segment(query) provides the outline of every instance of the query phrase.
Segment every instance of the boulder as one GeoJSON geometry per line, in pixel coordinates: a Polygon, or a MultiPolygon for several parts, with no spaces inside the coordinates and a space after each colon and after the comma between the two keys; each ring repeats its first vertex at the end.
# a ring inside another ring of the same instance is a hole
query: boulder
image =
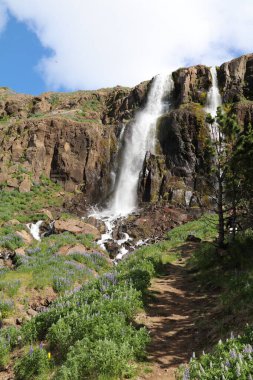
{"type": "Polygon", "coordinates": [[[60,220],[60,219],[55,221],[54,226],[55,233],[62,233],[67,231],[68,232],[75,234],[88,234],[93,235],[94,239],[97,240],[101,237],[99,230],[95,227],[91,225],[86,223],[83,221],[79,219],[75,219],[71,218],[72,219],[64,220],[60,220]]]}
{"type": "Polygon", "coordinates": [[[60,255],[65,256],[70,255],[74,253],[87,253],[87,249],[84,245],[80,244],[76,244],[74,245],[67,245],[60,247],[57,253],[57,255],[60,255]]]}
{"type": "Polygon", "coordinates": [[[18,248],[15,250],[15,254],[22,256],[25,256],[26,255],[25,250],[24,248],[18,248]]]}
{"type": "Polygon", "coordinates": [[[47,216],[48,219],[52,221],[54,220],[54,218],[50,210],[46,209],[42,209],[41,211],[40,209],[40,213],[41,213],[47,216]]]}
{"type": "Polygon", "coordinates": [[[31,181],[29,176],[25,176],[25,177],[19,186],[19,192],[23,193],[30,192],[31,188],[31,181]]]}
{"type": "Polygon", "coordinates": [[[13,188],[17,188],[19,187],[19,183],[17,179],[15,178],[9,178],[7,181],[8,188],[9,187],[13,188]]]}
{"type": "Polygon", "coordinates": [[[15,234],[22,239],[23,242],[28,245],[32,243],[33,242],[33,238],[27,231],[23,230],[19,231],[16,231],[15,234]]]}
{"type": "Polygon", "coordinates": [[[114,240],[110,240],[108,241],[104,244],[106,249],[108,252],[111,259],[117,258],[116,257],[119,251],[120,247],[114,240]]]}

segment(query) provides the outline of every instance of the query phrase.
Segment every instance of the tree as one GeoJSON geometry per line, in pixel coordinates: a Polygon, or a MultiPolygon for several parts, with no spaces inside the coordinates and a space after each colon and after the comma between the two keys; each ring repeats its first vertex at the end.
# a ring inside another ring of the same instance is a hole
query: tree
{"type": "Polygon", "coordinates": [[[236,151],[238,142],[238,138],[240,135],[240,129],[236,120],[235,117],[230,117],[218,107],[215,119],[209,113],[206,118],[207,123],[210,125],[211,139],[209,142],[209,148],[213,155],[212,162],[212,169],[210,175],[210,185],[212,189],[214,204],[215,202],[215,211],[218,215],[218,246],[222,249],[225,245],[225,218],[227,213],[229,212],[233,221],[233,237],[235,237],[236,228],[237,206],[240,192],[236,168],[237,167],[232,165],[232,160],[236,151]]]}

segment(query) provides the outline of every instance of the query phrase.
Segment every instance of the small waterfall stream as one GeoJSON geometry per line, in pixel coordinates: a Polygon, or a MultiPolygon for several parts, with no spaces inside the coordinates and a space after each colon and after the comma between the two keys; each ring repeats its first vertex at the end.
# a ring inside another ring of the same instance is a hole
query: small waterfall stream
{"type": "MultiPolygon", "coordinates": [[[[137,191],[139,175],[142,167],[146,152],[149,151],[155,154],[156,136],[156,126],[157,120],[170,106],[165,102],[164,98],[171,93],[174,87],[174,83],[171,75],[162,74],[155,77],[151,86],[145,108],[137,113],[135,120],[130,127],[131,129],[125,132],[124,137],[124,146],[122,154],[122,161],[116,179],[115,186],[112,197],[105,209],[101,211],[94,211],[93,216],[104,221],[106,226],[107,232],[103,234],[99,243],[102,246],[113,237],[113,231],[116,225],[117,219],[126,217],[137,208],[137,191]]],[[[131,239],[126,233],[124,236],[121,240],[116,241],[121,247],[118,255],[118,259],[128,252],[122,244],[131,239]]]]}
{"type": "MultiPolygon", "coordinates": [[[[211,114],[212,117],[215,118],[217,110],[218,107],[222,105],[222,100],[219,89],[218,84],[217,75],[217,71],[215,67],[211,67],[210,72],[211,70],[212,80],[212,85],[208,92],[207,97],[207,101],[205,109],[206,112],[211,114]]],[[[217,139],[218,135],[218,132],[216,123],[214,123],[213,128],[211,131],[212,138],[213,140],[217,139]]]]}

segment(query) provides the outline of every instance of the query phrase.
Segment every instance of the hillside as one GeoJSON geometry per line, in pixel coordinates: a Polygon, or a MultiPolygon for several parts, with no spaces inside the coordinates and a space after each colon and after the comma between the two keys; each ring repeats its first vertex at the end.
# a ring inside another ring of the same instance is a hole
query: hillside
{"type": "Polygon", "coordinates": [[[124,87],[68,93],[47,93],[37,96],[18,94],[7,88],[0,88],[0,380],[91,379],[108,380],[128,378],[186,380],[251,378],[252,329],[244,324],[252,324],[251,296],[252,268],[252,196],[253,172],[252,163],[253,141],[253,54],[248,54],[214,68],[201,65],[178,69],[165,78],[157,77],[131,88],[124,87]],[[226,343],[215,346],[219,339],[226,339],[232,330],[237,333],[226,343]],[[202,350],[209,352],[187,364],[194,350],[199,356],[202,350]],[[222,364],[221,357],[230,361],[228,365],[222,364]],[[231,349],[237,354],[230,360],[231,349]]]}

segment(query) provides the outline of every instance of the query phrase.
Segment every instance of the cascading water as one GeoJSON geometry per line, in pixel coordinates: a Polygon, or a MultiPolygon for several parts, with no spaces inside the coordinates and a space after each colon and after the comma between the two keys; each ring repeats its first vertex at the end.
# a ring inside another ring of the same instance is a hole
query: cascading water
{"type": "Polygon", "coordinates": [[[35,223],[30,223],[26,225],[34,239],[38,241],[40,241],[41,240],[40,235],[40,226],[42,225],[43,221],[39,220],[41,221],[39,221],[35,223]]]}
{"type": "MultiPolygon", "coordinates": [[[[149,151],[155,154],[156,136],[156,125],[157,119],[170,107],[164,100],[165,96],[170,94],[173,89],[174,85],[171,75],[159,75],[155,77],[150,90],[145,108],[137,114],[135,120],[128,131],[124,135],[124,149],[122,153],[122,160],[116,180],[112,198],[108,203],[107,208],[91,215],[104,221],[107,229],[106,233],[102,235],[101,240],[98,242],[102,247],[106,241],[112,239],[114,229],[118,218],[126,216],[135,210],[137,206],[137,190],[139,175],[142,167],[146,152],[149,151]]],[[[121,247],[117,257],[120,259],[128,252],[122,244],[131,239],[125,232],[123,239],[116,241],[121,247]]]]}
{"type": "MultiPolygon", "coordinates": [[[[210,114],[214,119],[215,117],[217,112],[217,108],[222,105],[222,99],[219,90],[217,76],[217,71],[215,67],[211,67],[210,72],[211,70],[212,80],[212,85],[207,95],[207,103],[205,109],[206,112],[210,114]]],[[[213,139],[217,139],[218,135],[217,137],[218,132],[217,125],[214,123],[213,127],[211,131],[213,139]]]]}
{"type": "Polygon", "coordinates": [[[137,205],[137,189],[139,176],[143,163],[144,158],[147,151],[150,151],[154,153],[156,138],[155,139],[156,124],[158,117],[164,112],[165,104],[163,100],[166,93],[171,91],[173,87],[173,81],[170,75],[158,75],[154,80],[148,96],[146,107],[137,114],[135,121],[131,127],[131,133],[125,135],[125,148],[123,153],[121,166],[113,196],[108,206],[108,211],[115,216],[124,216],[134,211],[137,205]]]}

